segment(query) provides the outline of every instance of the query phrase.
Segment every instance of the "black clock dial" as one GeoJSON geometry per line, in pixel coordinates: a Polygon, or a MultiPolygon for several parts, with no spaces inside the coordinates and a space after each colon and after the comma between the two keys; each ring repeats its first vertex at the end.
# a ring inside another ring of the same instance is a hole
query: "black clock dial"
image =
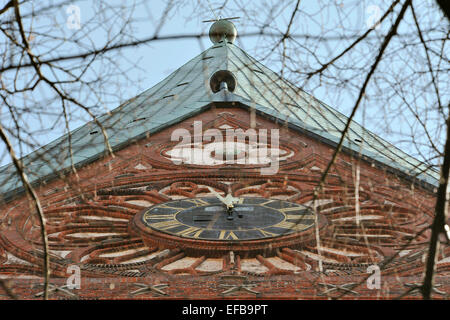
{"type": "Polygon", "coordinates": [[[233,206],[233,220],[227,219],[228,213],[224,204],[216,198],[195,198],[172,201],[156,205],[148,209],[143,216],[143,221],[145,225],[155,230],[177,236],[203,240],[254,240],[280,236],[309,229],[315,223],[314,214],[304,206],[295,203],[279,200],[272,200],[261,198],[241,198],[238,203],[233,206]]]}

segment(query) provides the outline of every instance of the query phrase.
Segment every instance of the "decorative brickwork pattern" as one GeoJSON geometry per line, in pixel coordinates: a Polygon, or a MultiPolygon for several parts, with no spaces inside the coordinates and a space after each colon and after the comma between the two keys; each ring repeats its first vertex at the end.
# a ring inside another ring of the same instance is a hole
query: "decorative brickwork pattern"
{"type": "MultiPolygon", "coordinates": [[[[395,298],[408,290],[407,283],[419,283],[423,272],[425,251],[429,233],[426,228],[432,221],[434,194],[371,163],[342,153],[333,169],[314,209],[312,201],[314,188],[332,154],[332,147],[261,117],[256,117],[256,128],[280,128],[280,148],[294,154],[281,162],[279,173],[262,177],[258,167],[239,164],[214,166],[176,165],[169,160],[166,153],[175,144],[169,140],[174,127],[191,130],[193,121],[204,121],[204,130],[225,126],[249,129],[250,113],[238,108],[214,108],[118,151],[114,158],[107,157],[84,167],[75,175],[41,184],[38,189],[44,210],[51,254],[52,299],[85,299],[250,298],[297,298],[320,299],[341,297],[350,299],[373,298],[395,298]],[[146,232],[136,224],[136,217],[151,206],[173,200],[214,196],[209,188],[222,195],[229,193],[236,197],[259,197],[294,202],[311,208],[320,218],[321,250],[317,249],[314,227],[307,232],[256,241],[240,241],[238,247],[219,245],[212,241],[194,240],[161,234],[155,237],[155,231],[146,232]],[[368,266],[377,265],[381,270],[381,289],[373,290],[367,288],[368,266]],[[70,273],[66,272],[69,265],[78,265],[81,271],[81,289],[65,288],[70,273]],[[358,182],[354,169],[358,165],[360,173],[358,182]],[[319,272],[319,260],[324,270],[319,272]]],[[[24,299],[39,299],[43,260],[38,223],[26,197],[19,196],[0,206],[0,278],[12,280],[15,294],[24,299]]],[[[438,259],[435,298],[449,298],[450,251],[448,247],[441,250],[438,259]]],[[[410,292],[405,298],[417,298],[416,292],[410,292]]],[[[0,289],[0,298],[8,297],[0,289]]]]}

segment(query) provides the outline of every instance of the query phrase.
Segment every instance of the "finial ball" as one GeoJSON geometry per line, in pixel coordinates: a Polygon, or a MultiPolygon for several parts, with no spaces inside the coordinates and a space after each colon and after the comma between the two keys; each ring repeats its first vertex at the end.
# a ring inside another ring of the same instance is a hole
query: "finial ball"
{"type": "Polygon", "coordinates": [[[209,34],[210,39],[213,43],[217,43],[224,39],[222,38],[225,36],[227,41],[233,43],[236,38],[237,34],[237,31],[233,23],[227,20],[222,20],[222,19],[213,23],[210,29],[209,34]]]}

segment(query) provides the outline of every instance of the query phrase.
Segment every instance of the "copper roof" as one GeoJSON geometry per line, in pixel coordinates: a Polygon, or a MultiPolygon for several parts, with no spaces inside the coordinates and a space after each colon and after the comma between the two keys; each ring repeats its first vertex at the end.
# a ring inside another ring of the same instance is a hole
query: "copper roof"
{"type": "MultiPolygon", "coordinates": [[[[135,140],[177,123],[202,111],[214,102],[235,102],[245,107],[254,108],[258,112],[285,121],[292,127],[332,145],[336,145],[347,120],[347,117],[285,80],[250,56],[236,45],[227,41],[220,41],[178,69],[158,84],[124,103],[110,112],[98,118],[106,130],[113,150],[122,148],[135,140]],[[218,70],[229,70],[237,81],[233,92],[223,89],[215,94],[211,89],[209,79],[218,70]]],[[[352,122],[344,144],[344,150],[360,154],[365,159],[376,163],[430,187],[438,185],[439,173],[364,128],[356,122],[352,122]]],[[[34,183],[54,177],[55,173],[71,167],[68,134],[29,154],[22,159],[29,180],[34,183]]],[[[74,165],[78,167],[95,160],[104,155],[107,149],[100,128],[92,121],[71,132],[74,165]]],[[[0,167],[0,192],[7,199],[21,190],[21,182],[12,164],[0,167]]]]}

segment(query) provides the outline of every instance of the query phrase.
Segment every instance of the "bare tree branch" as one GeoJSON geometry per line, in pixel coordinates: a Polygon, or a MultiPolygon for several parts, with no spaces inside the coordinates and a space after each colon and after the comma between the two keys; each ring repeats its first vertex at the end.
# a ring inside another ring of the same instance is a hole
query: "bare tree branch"
{"type": "Polygon", "coordinates": [[[435,215],[433,223],[431,227],[431,234],[426,265],[425,275],[422,287],[421,289],[424,299],[430,299],[433,286],[434,271],[437,255],[439,234],[443,233],[446,221],[447,199],[447,192],[450,169],[450,116],[447,120],[447,135],[444,152],[444,155],[439,184],[435,209],[435,215]]]}
{"type": "MultiPolygon", "coordinates": [[[[41,227],[41,235],[44,248],[44,299],[47,300],[48,298],[48,291],[50,274],[51,272],[49,262],[49,250],[48,239],[46,230],[45,225],[45,219],[43,211],[38,197],[33,188],[29,182],[27,176],[24,171],[21,163],[16,156],[13,148],[8,138],[3,129],[3,127],[0,123],[0,137],[6,145],[14,165],[20,177],[24,187],[27,193],[32,199],[34,203],[35,208],[39,218],[41,227]]],[[[29,49],[26,40],[23,30],[23,28],[20,17],[19,6],[18,0],[13,0],[17,21],[21,29],[21,33],[25,44],[28,50],[29,49]]]]}
{"type": "Polygon", "coordinates": [[[445,14],[448,19],[450,20],[450,8],[448,2],[449,1],[443,0],[436,0],[436,1],[444,14],[445,14]]]}
{"type": "MultiPolygon", "coordinates": [[[[322,65],[322,67],[312,72],[308,73],[307,78],[308,79],[312,77],[313,75],[322,73],[322,72],[348,52],[369,35],[374,29],[375,28],[369,28],[366,32],[353,42],[350,46],[346,47],[343,51],[328,62],[322,65]]],[[[399,2],[401,0],[397,0],[393,2],[389,8],[383,15],[380,19],[379,23],[383,22],[389,15],[393,11],[395,7],[399,2]]]]}
{"type": "Polygon", "coordinates": [[[382,57],[384,52],[393,36],[396,34],[399,25],[403,18],[404,14],[411,3],[411,0],[406,0],[402,7],[400,12],[397,17],[395,22],[386,36],[381,46],[378,54],[368,73],[362,86],[360,90],[359,95],[350,115],[348,119],[345,127],[341,133],[341,137],[339,142],[333,154],[332,158],[329,162],[324,172],[321,177],[316,193],[318,194],[319,190],[321,190],[325,182],[325,180],[339,153],[341,151],[344,140],[347,133],[362,99],[364,97],[366,88],[382,57]]]}
{"type": "Polygon", "coordinates": [[[11,158],[15,168],[20,177],[24,187],[27,193],[31,198],[34,204],[35,209],[40,221],[40,229],[44,250],[44,264],[43,268],[44,272],[44,299],[47,300],[48,298],[48,290],[50,274],[49,249],[47,233],[45,226],[45,219],[43,211],[41,206],[40,201],[34,189],[28,180],[27,176],[24,171],[21,163],[16,156],[13,148],[7,136],[4,131],[3,127],[0,123],[0,137],[6,146],[11,158]]]}
{"type": "Polygon", "coordinates": [[[9,2],[5,4],[5,6],[1,9],[0,10],[0,15],[4,13],[9,10],[9,9],[13,7],[13,0],[10,0],[9,2]]]}

